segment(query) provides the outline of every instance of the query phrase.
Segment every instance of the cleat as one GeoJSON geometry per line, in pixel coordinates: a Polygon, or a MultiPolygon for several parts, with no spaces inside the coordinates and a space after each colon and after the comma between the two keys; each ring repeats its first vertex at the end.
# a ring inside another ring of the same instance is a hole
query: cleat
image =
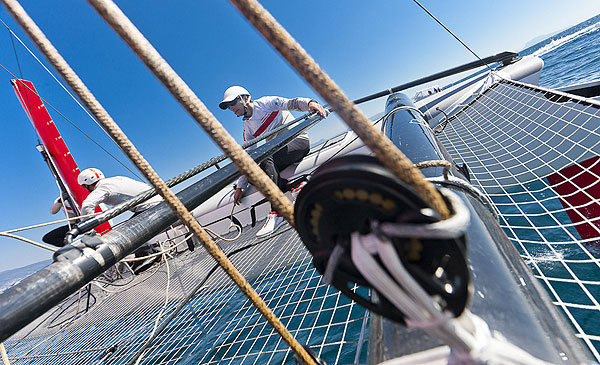
{"type": "Polygon", "coordinates": [[[270,212],[263,226],[256,234],[257,238],[258,237],[270,234],[277,230],[279,227],[285,223],[285,221],[282,216],[275,212],[270,212]]]}

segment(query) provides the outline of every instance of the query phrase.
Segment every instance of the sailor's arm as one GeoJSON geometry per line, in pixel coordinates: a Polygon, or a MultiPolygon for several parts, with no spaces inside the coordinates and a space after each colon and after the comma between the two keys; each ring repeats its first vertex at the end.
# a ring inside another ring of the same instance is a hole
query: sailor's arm
{"type": "Polygon", "coordinates": [[[308,111],[312,113],[317,113],[323,118],[327,117],[328,113],[324,108],[324,107],[319,104],[316,100],[313,99],[309,101],[308,106],[308,111]]]}
{"type": "Polygon", "coordinates": [[[51,214],[55,214],[59,212],[61,210],[62,206],[62,202],[60,201],[60,197],[53,202],[53,203],[50,209],[51,214]]]}
{"type": "Polygon", "coordinates": [[[96,189],[89,194],[87,198],[83,201],[81,209],[81,215],[85,215],[93,213],[95,209],[100,203],[104,202],[109,195],[108,192],[100,189],[96,189]]]}
{"type": "Polygon", "coordinates": [[[315,112],[324,117],[328,116],[325,110],[316,100],[302,97],[298,97],[291,99],[283,98],[279,97],[275,97],[272,101],[272,105],[275,109],[282,110],[293,110],[315,112]]]}

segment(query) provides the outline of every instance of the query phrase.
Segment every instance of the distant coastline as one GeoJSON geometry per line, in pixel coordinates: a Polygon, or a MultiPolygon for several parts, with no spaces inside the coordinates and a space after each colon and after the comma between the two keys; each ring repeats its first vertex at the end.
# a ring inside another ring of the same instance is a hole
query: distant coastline
{"type": "Polygon", "coordinates": [[[570,28],[571,27],[568,27],[548,34],[538,36],[532,39],[526,43],[522,49],[526,49],[540,42],[550,38],[570,28]]]}
{"type": "Polygon", "coordinates": [[[0,272],[0,293],[17,283],[23,279],[38,271],[44,267],[49,265],[53,260],[44,260],[33,264],[18,268],[4,271],[0,272]]]}
{"type": "Polygon", "coordinates": [[[573,26],[567,27],[557,31],[535,37],[528,41],[522,49],[523,50],[527,49],[547,39],[549,39],[560,33],[565,32],[565,31],[578,26],[591,20],[597,17],[600,17],[600,13],[595,15],[573,26]]]}

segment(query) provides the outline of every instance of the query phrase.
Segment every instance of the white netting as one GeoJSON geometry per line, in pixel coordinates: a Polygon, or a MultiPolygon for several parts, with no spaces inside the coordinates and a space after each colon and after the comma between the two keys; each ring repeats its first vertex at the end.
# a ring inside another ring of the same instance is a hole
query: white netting
{"type": "Polygon", "coordinates": [[[499,215],[499,223],[536,276],[545,284],[556,305],[560,307],[571,323],[577,336],[585,343],[600,362],[600,210],[600,103],[515,82],[502,80],[480,95],[465,108],[435,128],[442,143],[456,163],[466,163],[473,183],[483,191],[493,203],[499,215]]]}
{"type": "MultiPolygon", "coordinates": [[[[192,253],[187,251],[169,260],[170,284],[168,304],[158,322],[158,329],[168,320],[165,330],[161,330],[144,353],[141,363],[151,364],[158,363],[234,363],[238,364],[295,363],[289,348],[223,272],[200,246],[192,253]],[[198,289],[188,302],[183,299],[198,289]],[[180,304],[184,306],[174,315],[174,310],[180,304]]],[[[321,275],[313,269],[310,255],[305,249],[295,232],[289,228],[268,240],[258,241],[255,237],[256,228],[246,227],[243,236],[235,242],[220,242],[222,247],[236,266],[300,343],[307,344],[328,363],[366,363],[366,341],[359,340],[367,329],[367,312],[321,281],[321,275]]],[[[39,321],[30,325],[5,343],[12,364],[34,364],[57,363],[66,364],[99,363],[104,354],[114,350],[103,363],[121,364],[130,362],[150,337],[158,314],[165,303],[166,269],[163,263],[134,278],[132,283],[121,289],[112,285],[107,288],[118,293],[102,294],[87,314],[82,315],[65,328],[47,329],[49,320],[38,326],[39,321]]],[[[77,296],[63,305],[70,308],[53,321],[68,320],[74,315],[77,301],[77,296]]],[[[86,299],[84,294],[80,310],[85,309],[86,299]]],[[[101,295],[101,290],[92,288],[92,294],[101,295]]],[[[131,281],[131,276],[121,281],[131,281]]]]}

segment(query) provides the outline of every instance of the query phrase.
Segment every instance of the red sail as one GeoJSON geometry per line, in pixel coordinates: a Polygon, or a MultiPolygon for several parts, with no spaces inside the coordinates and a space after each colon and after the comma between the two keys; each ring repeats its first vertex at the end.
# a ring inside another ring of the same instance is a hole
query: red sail
{"type": "MultiPolygon", "coordinates": [[[[30,81],[16,79],[11,81],[13,87],[20,102],[33,125],[40,139],[57,169],[60,176],[79,206],[80,206],[89,193],[89,192],[77,183],[77,177],[80,171],[70,152],[33,85],[30,81]]],[[[110,228],[110,224],[106,223],[97,227],[95,231],[102,232],[107,232],[110,228]]],[[[99,207],[96,207],[96,212],[101,211],[99,207]]]]}
{"type": "Polygon", "coordinates": [[[559,195],[562,204],[582,239],[587,239],[600,238],[600,182],[598,178],[600,174],[600,157],[595,156],[579,163],[579,164],[566,167],[557,172],[550,175],[547,178],[552,187],[559,195]]]}

